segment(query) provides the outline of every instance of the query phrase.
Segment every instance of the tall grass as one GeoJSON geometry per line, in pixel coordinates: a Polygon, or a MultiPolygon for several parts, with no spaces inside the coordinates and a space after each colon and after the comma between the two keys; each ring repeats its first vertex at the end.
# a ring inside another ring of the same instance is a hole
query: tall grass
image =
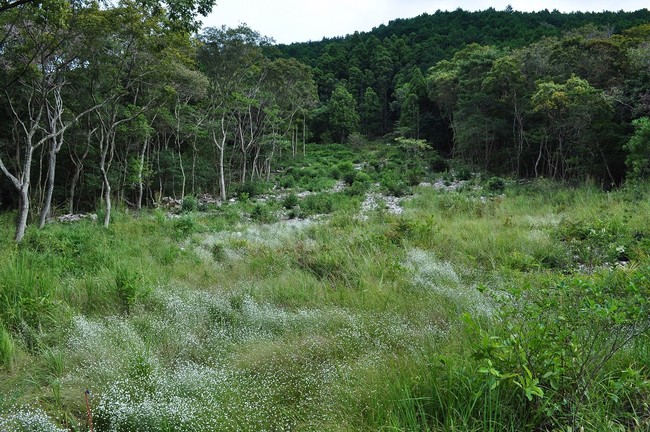
{"type": "Polygon", "coordinates": [[[86,430],[84,391],[90,389],[97,431],[329,430],[334,431],[478,431],[647,429],[650,386],[647,321],[648,275],[648,196],[643,188],[605,193],[589,187],[568,189],[547,181],[521,185],[493,179],[484,184],[475,176],[461,190],[448,192],[422,186],[402,202],[405,212],[399,216],[381,208],[359,214],[365,188],[353,193],[327,191],[336,178],[370,177],[362,182],[376,193],[384,169],[400,172],[399,150],[375,146],[363,155],[335,146],[285,161],[283,179],[321,192],[292,197],[289,209],[282,209],[287,193],[257,201],[242,189],[245,200],[203,213],[191,210],[169,217],[161,211],[136,217],[119,213],[108,230],[90,221],[72,225],[53,224],[40,231],[30,229],[22,246],[0,241],[0,430],[86,430]],[[635,329],[633,337],[613,351],[606,348],[635,329]]]}

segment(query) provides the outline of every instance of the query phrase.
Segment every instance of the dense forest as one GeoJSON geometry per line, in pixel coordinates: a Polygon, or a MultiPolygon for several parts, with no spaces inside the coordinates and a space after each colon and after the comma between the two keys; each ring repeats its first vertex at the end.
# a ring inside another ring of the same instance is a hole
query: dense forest
{"type": "Polygon", "coordinates": [[[365,139],[410,139],[466,167],[519,177],[545,177],[569,181],[592,178],[604,186],[620,185],[629,176],[646,176],[648,147],[643,139],[630,140],[648,133],[645,117],[650,114],[650,15],[649,11],[562,14],[558,12],[521,13],[512,10],[472,12],[457,10],[390,22],[371,31],[318,42],[282,46],[246,27],[201,29],[191,13],[209,10],[209,2],[187,10],[121,2],[106,8],[92,2],[50,2],[7,5],[0,16],[2,105],[0,135],[2,179],[0,183],[0,203],[3,209],[19,209],[16,239],[21,240],[27,221],[38,219],[41,227],[52,214],[103,209],[104,223],[108,225],[113,202],[138,209],[159,202],[162,197],[211,194],[223,200],[251,182],[268,181],[274,172],[277,155],[299,153],[306,142],[358,142],[365,139]]]}

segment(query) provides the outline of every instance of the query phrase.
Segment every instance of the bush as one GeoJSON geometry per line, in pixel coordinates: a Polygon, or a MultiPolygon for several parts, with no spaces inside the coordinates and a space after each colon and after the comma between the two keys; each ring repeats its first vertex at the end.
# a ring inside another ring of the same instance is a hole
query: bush
{"type": "Polygon", "coordinates": [[[138,271],[131,268],[125,264],[117,265],[115,272],[115,284],[118,301],[124,313],[129,314],[132,306],[134,305],[137,299],[145,295],[146,292],[143,281],[138,271]]]}
{"type": "Polygon", "coordinates": [[[361,134],[357,132],[353,132],[355,133],[350,134],[348,138],[348,144],[353,148],[358,148],[366,144],[367,141],[365,137],[361,134]]]}
{"type": "Polygon", "coordinates": [[[410,169],[406,174],[406,180],[408,185],[411,186],[416,186],[420,184],[423,180],[424,178],[424,173],[419,169],[410,169]]]}
{"type": "Polygon", "coordinates": [[[181,207],[181,211],[185,213],[190,212],[196,211],[198,209],[199,203],[198,199],[195,196],[191,195],[186,195],[183,200],[181,207]]]}
{"type": "Polygon", "coordinates": [[[329,174],[332,179],[339,180],[341,177],[341,171],[339,167],[335,166],[330,169],[330,174],[329,174]]]}
{"type": "Polygon", "coordinates": [[[398,197],[402,197],[411,193],[411,188],[398,176],[394,173],[390,173],[382,178],[381,184],[386,194],[398,197]]]}
{"type": "Polygon", "coordinates": [[[563,219],[558,227],[556,234],[559,238],[569,249],[574,259],[583,264],[594,265],[610,264],[620,260],[628,260],[628,254],[636,240],[630,235],[625,226],[614,219],[574,220],[563,219]]]}
{"type": "Polygon", "coordinates": [[[457,180],[464,181],[471,180],[472,178],[472,174],[471,170],[467,167],[460,167],[454,170],[455,177],[457,180]]]}
{"type": "Polygon", "coordinates": [[[443,172],[449,170],[449,165],[447,161],[441,156],[437,153],[433,153],[429,160],[429,166],[431,170],[435,173],[443,172]]]}
{"type": "Polygon", "coordinates": [[[186,238],[186,237],[195,232],[198,231],[199,225],[195,218],[189,214],[180,217],[174,220],[173,224],[174,232],[174,236],[178,239],[186,238]]]}
{"type": "Polygon", "coordinates": [[[354,183],[358,173],[357,172],[353,170],[354,171],[349,171],[345,172],[342,176],[342,180],[349,186],[350,186],[354,183]]]}
{"type": "Polygon", "coordinates": [[[501,194],[505,191],[506,183],[506,182],[503,178],[499,177],[491,177],[487,182],[486,184],[486,188],[489,192],[497,194],[501,194]]]}
{"type": "Polygon", "coordinates": [[[632,365],[622,374],[615,358],[637,339],[644,337],[650,327],[650,291],[646,282],[649,275],[646,271],[618,271],[586,278],[569,279],[555,283],[552,287],[541,286],[505,297],[497,310],[499,315],[496,322],[508,324],[491,326],[489,332],[470,319],[466,321],[475,334],[474,357],[484,365],[479,371],[497,387],[504,384],[520,394],[519,403],[526,403],[527,430],[570,428],[575,431],[587,416],[598,416],[599,412],[616,423],[625,424],[630,417],[643,415],[642,403],[620,404],[611,405],[610,400],[628,400],[630,386],[635,388],[644,387],[645,398],[650,390],[650,383],[638,366],[632,365]]]}
{"type": "Polygon", "coordinates": [[[300,208],[302,213],[306,216],[317,214],[328,214],[333,212],[334,208],[334,203],[333,198],[331,194],[314,194],[306,197],[302,202],[300,208]]]}
{"type": "Polygon", "coordinates": [[[355,181],[352,185],[344,190],[344,193],[349,196],[363,196],[368,191],[369,187],[369,183],[365,182],[363,182],[355,181]]]}
{"type": "Polygon", "coordinates": [[[299,200],[296,194],[292,192],[283,200],[283,207],[288,210],[291,209],[299,204],[299,200]]]}
{"type": "Polygon", "coordinates": [[[257,203],[253,208],[251,214],[251,219],[257,222],[262,223],[273,223],[276,219],[269,207],[265,204],[257,203]]]}
{"type": "Polygon", "coordinates": [[[234,195],[241,198],[245,193],[248,198],[252,198],[258,196],[262,194],[268,189],[268,185],[262,181],[248,181],[246,182],[237,184],[233,188],[234,195]]]}
{"type": "Polygon", "coordinates": [[[296,181],[293,175],[286,175],[280,182],[280,186],[285,189],[289,189],[294,187],[296,183],[296,181]]]}

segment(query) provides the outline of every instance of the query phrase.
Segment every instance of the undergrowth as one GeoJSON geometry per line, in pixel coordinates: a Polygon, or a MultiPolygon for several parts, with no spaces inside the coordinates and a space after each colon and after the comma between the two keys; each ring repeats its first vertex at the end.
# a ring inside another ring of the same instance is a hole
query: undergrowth
{"type": "Polygon", "coordinates": [[[266,183],[248,184],[233,192],[237,201],[201,212],[194,198],[187,198],[179,215],[156,211],[139,215],[119,214],[108,230],[90,220],[74,224],[49,224],[44,230],[29,229],[22,245],[10,243],[10,215],[2,215],[0,251],[0,429],[9,431],[88,430],[84,391],[89,389],[96,431],[208,431],[249,430],[414,431],[647,430],[650,426],[650,325],[649,193],[642,185],[605,193],[588,185],[572,189],[545,180],[519,184],[507,179],[475,175],[459,169],[440,175],[435,170],[447,168],[432,154],[421,165],[403,158],[398,147],[372,144],[361,154],[340,146],[309,147],[307,156],[286,157],[274,188],[266,183]],[[365,209],[362,204],[368,192],[398,197],[404,212],[399,215],[384,207],[365,209]]]}

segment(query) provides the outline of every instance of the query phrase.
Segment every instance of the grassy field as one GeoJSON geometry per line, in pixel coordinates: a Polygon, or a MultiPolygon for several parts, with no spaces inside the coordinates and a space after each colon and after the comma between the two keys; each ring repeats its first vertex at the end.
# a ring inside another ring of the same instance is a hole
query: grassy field
{"type": "Polygon", "coordinates": [[[137,214],[119,210],[108,230],[91,221],[68,224],[51,223],[43,230],[30,229],[22,245],[11,243],[11,215],[3,215],[0,241],[0,431],[88,431],[84,393],[88,388],[95,431],[524,431],[536,430],[599,431],[650,430],[650,188],[639,185],[605,193],[590,185],[570,188],[547,181],[520,182],[474,175],[458,167],[447,170],[440,158],[428,156],[415,163],[396,148],[375,145],[353,151],[340,146],[310,147],[306,156],[286,161],[274,184],[248,184],[233,192],[238,201],[219,207],[204,207],[189,198],[179,215],[159,210],[137,214]]]}

